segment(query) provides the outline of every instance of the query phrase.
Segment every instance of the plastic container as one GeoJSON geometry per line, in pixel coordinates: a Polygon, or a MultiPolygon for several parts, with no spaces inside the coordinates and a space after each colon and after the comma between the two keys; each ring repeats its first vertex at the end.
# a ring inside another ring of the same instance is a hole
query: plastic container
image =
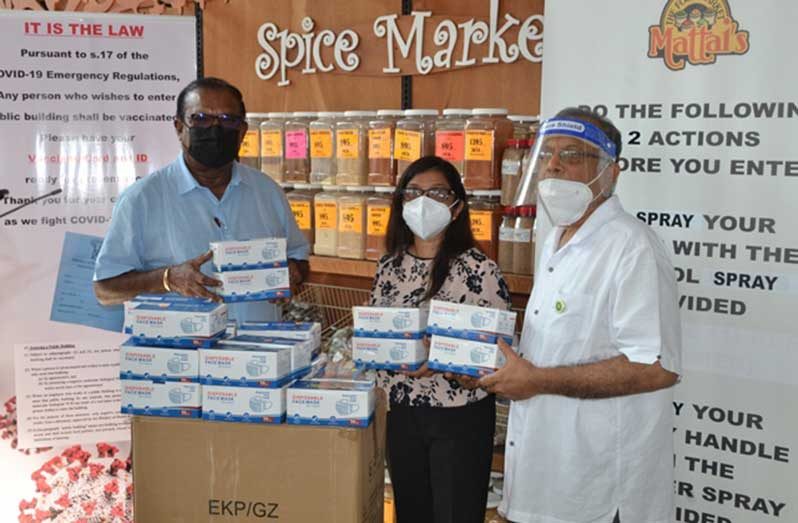
{"type": "Polygon", "coordinates": [[[376,119],[369,121],[368,141],[369,145],[369,161],[368,184],[376,186],[393,186],[396,182],[396,161],[394,157],[394,144],[396,123],[404,112],[400,110],[378,110],[376,119]]]}
{"type": "Polygon", "coordinates": [[[284,176],[285,172],[284,165],[284,131],[285,123],[288,113],[271,112],[267,114],[267,120],[263,121],[260,126],[261,148],[260,146],[261,166],[261,171],[273,179],[278,182],[285,182],[284,176]]]}
{"type": "Polygon", "coordinates": [[[535,255],[534,250],[533,231],[537,209],[533,206],[523,206],[518,208],[514,229],[514,238],[512,272],[517,274],[526,275],[532,275],[534,267],[534,259],[535,255]]]}
{"type": "Polygon", "coordinates": [[[508,144],[503,153],[501,168],[501,204],[505,206],[512,205],[515,194],[521,177],[523,156],[527,146],[527,140],[509,139],[508,144]]]}
{"type": "Polygon", "coordinates": [[[374,187],[375,193],[369,197],[366,202],[367,212],[367,227],[366,250],[365,257],[369,260],[378,260],[386,253],[386,237],[391,211],[391,205],[393,197],[394,187],[374,187]]]}
{"type": "Polygon", "coordinates": [[[513,272],[515,237],[515,225],[517,214],[516,208],[506,206],[499,229],[498,263],[500,270],[504,273],[509,273],[513,272]]]}
{"type": "Polygon", "coordinates": [[[423,156],[433,155],[435,151],[435,127],[438,111],[431,109],[408,109],[403,112],[403,118],[397,122],[395,136],[395,156],[397,160],[397,175],[400,177],[411,163],[423,156]]]}
{"type": "Polygon", "coordinates": [[[469,212],[472,232],[478,248],[496,262],[498,258],[499,227],[501,222],[503,210],[499,203],[500,191],[494,190],[475,190],[469,202],[469,212]]]}
{"type": "Polygon", "coordinates": [[[363,186],[367,183],[368,173],[368,121],[377,114],[373,111],[345,111],[343,120],[339,120],[336,125],[336,155],[337,165],[336,184],[344,186],[363,186]]]}
{"type": "Polygon", "coordinates": [[[467,119],[472,113],[471,109],[451,108],[443,109],[443,116],[436,121],[435,148],[435,155],[445,159],[454,165],[462,176],[464,164],[465,127],[467,119]]]}
{"type": "Polygon", "coordinates": [[[296,112],[286,121],[284,130],[285,142],[285,158],[284,162],[285,168],[285,180],[289,182],[308,183],[310,171],[310,150],[309,127],[310,122],[316,117],[316,113],[310,112],[296,112]]]}
{"type": "Polygon", "coordinates": [[[254,169],[260,170],[260,125],[267,117],[267,113],[246,113],[246,120],[248,128],[239,150],[239,162],[254,169]]]}
{"type": "Polygon", "coordinates": [[[367,186],[350,186],[338,199],[338,242],[337,253],[339,257],[353,259],[365,259],[366,245],[366,202],[371,188],[367,186]]]}
{"type": "Polygon", "coordinates": [[[334,112],[319,112],[317,119],[311,122],[309,126],[310,142],[310,182],[315,184],[332,185],[336,184],[335,134],[336,120],[341,114],[334,112]]]}
{"type": "Polygon", "coordinates": [[[466,189],[480,190],[499,189],[501,180],[501,160],[503,151],[513,132],[512,123],[506,118],[507,110],[498,108],[475,108],[471,117],[467,120],[465,134],[465,154],[463,180],[466,189]]]}
{"type": "Polygon", "coordinates": [[[319,186],[308,184],[298,183],[293,185],[293,190],[287,193],[286,196],[297,224],[300,230],[305,236],[310,246],[314,245],[315,241],[314,215],[313,208],[315,194],[319,192],[319,186]]]}
{"type": "Polygon", "coordinates": [[[322,192],[317,193],[314,197],[314,223],[315,227],[314,246],[314,253],[318,255],[329,256],[337,256],[338,240],[338,199],[341,194],[339,186],[333,185],[325,185],[322,192]]]}

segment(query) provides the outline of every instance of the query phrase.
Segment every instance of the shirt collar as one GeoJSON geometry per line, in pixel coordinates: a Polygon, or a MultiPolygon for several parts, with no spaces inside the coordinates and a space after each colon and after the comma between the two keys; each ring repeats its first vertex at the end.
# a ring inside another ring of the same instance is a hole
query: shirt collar
{"type": "MultiPolygon", "coordinates": [[[[624,212],[623,208],[617,195],[613,195],[600,205],[579,228],[572,238],[568,241],[568,245],[577,245],[593,235],[599,228],[624,212]]],[[[565,229],[564,227],[557,227],[554,237],[557,242],[565,229]]]]}
{"type": "MultiPolygon", "coordinates": [[[[201,187],[197,181],[193,176],[186,165],[183,153],[178,155],[177,164],[180,175],[178,179],[178,194],[182,195],[201,187]]],[[[237,186],[242,183],[245,183],[240,173],[240,165],[237,161],[233,163],[233,165],[231,180],[228,186],[237,186]]]]}

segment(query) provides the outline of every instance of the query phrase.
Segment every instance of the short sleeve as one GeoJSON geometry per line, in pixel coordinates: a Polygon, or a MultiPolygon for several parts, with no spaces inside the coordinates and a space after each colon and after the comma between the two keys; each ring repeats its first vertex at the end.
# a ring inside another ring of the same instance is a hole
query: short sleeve
{"type": "Polygon", "coordinates": [[[142,247],[141,222],[144,214],[142,205],[138,205],[136,200],[142,197],[123,193],[115,205],[113,210],[111,223],[95,262],[94,280],[98,281],[112,278],[143,267],[143,263],[140,255],[142,247]]]}
{"type": "Polygon", "coordinates": [[[497,264],[478,250],[473,249],[461,255],[452,266],[448,278],[450,284],[447,293],[451,299],[458,302],[504,310],[509,309],[511,305],[509,289],[497,264]]]}

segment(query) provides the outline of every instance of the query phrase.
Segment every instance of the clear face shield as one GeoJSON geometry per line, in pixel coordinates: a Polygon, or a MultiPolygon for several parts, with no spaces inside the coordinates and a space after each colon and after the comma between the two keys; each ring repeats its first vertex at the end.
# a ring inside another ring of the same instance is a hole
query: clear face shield
{"type": "Polygon", "coordinates": [[[614,185],[611,166],[615,161],[616,147],[599,128],[589,123],[570,119],[555,118],[546,121],[540,128],[529,165],[521,180],[514,204],[518,207],[540,205],[553,225],[566,226],[578,221],[594,201],[602,196],[608,197],[613,193],[614,185]]]}

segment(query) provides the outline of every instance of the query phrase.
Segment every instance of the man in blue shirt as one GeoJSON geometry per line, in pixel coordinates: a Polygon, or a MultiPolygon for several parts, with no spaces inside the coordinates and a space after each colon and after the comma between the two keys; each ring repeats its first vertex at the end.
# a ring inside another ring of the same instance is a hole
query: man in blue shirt
{"type": "MultiPolygon", "coordinates": [[[[247,128],[243,98],[239,90],[223,80],[207,78],[194,81],[183,89],[177,99],[177,113],[174,124],[183,151],[174,162],[140,180],[124,191],[115,205],[111,224],[96,261],[94,289],[99,302],[105,305],[119,304],[141,293],[177,292],[183,295],[221,299],[208,288],[219,286],[220,282],[212,277],[210,242],[270,237],[286,237],[292,288],[296,289],[308,272],[309,245],[296,223],[282,189],[267,176],[235,161],[247,128]]],[[[267,302],[230,303],[230,316],[241,321],[266,321],[279,319],[276,304],[267,302]]]]}

